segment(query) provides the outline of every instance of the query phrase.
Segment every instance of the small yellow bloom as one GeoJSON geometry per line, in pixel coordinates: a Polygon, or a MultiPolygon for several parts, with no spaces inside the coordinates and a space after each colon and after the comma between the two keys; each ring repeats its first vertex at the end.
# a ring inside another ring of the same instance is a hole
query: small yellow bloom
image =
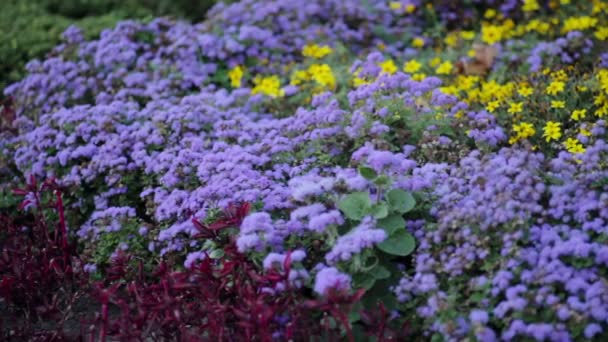
{"type": "Polygon", "coordinates": [[[560,101],[554,100],[556,101],[551,101],[551,108],[557,109],[564,108],[565,108],[565,101],[560,101]]]}
{"type": "Polygon", "coordinates": [[[302,50],[302,55],[306,57],[310,57],[319,59],[324,57],[330,54],[333,50],[329,46],[323,45],[325,46],[320,46],[315,44],[311,44],[309,45],[305,45],[302,50]]]}
{"type": "Polygon", "coordinates": [[[308,68],[308,73],[314,81],[322,87],[327,88],[334,89],[336,85],[336,81],[330,66],[327,64],[313,64],[308,68]]]}
{"type": "Polygon", "coordinates": [[[580,134],[584,135],[582,136],[586,136],[588,137],[592,135],[591,131],[588,130],[582,127],[579,130],[580,134]]]}
{"type": "Polygon", "coordinates": [[[535,11],[540,9],[540,7],[537,1],[535,0],[523,0],[523,4],[522,9],[523,11],[528,12],[535,11]]]}
{"type": "Polygon", "coordinates": [[[389,4],[390,9],[395,10],[399,10],[403,7],[402,6],[401,2],[397,1],[391,1],[389,4]]]}
{"type": "Polygon", "coordinates": [[[417,81],[421,81],[425,79],[426,78],[426,74],[422,73],[417,73],[412,76],[413,81],[414,80],[417,81]]]}
{"type": "Polygon", "coordinates": [[[523,102],[514,102],[516,103],[511,103],[507,112],[511,114],[521,113],[523,110],[523,102]]]}
{"type": "Polygon", "coordinates": [[[412,40],[412,46],[416,48],[420,48],[424,47],[425,43],[424,39],[420,38],[421,37],[417,37],[412,40]]]}
{"type": "Polygon", "coordinates": [[[380,63],[379,65],[382,70],[382,72],[387,74],[391,75],[397,72],[398,70],[398,68],[392,59],[388,59],[380,63]]]}
{"type": "Polygon", "coordinates": [[[579,110],[574,110],[571,115],[571,119],[577,121],[581,119],[581,118],[585,118],[585,117],[587,110],[585,109],[577,109],[579,110]]]}
{"type": "Polygon", "coordinates": [[[415,73],[420,70],[420,69],[422,66],[422,64],[421,64],[415,60],[410,60],[404,64],[404,66],[403,70],[408,73],[415,73]]]}
{"type": "Polygon", "coordinates": [[[458,41],[458,37],[456,34],[452,33],[451,33],[449,34],[448,34],[444,40],[444,41],[447,46],[454,47],[456,46],[458,41]]]}
{"type": "Polygon", "coordinates": [[[524,139],[528,138],[534,135],[536,132],[533,125],[529,123],[523,122],[522,123],[513,125],[513,130],[516,134],[517,138],[524,139]]]}
{"type": "Polygon", "coordinates": [[[258,75],[254,79],[253,81],[255,85],[251,92],[254,95],[259,94],[263,94],[273,98],[276,97],[284,96],[284,90],[280,88],[280,81],[279,77],[275,75],[263,77],[258,75]]]}
{"type": "Polygon", "coordinates": [[[467,40],[473,40],[475,37],[475,32],[473,31],[461,31],[460,35],[462,39],[467,40]]]}
{"type": "Polygon", "coordinates": [[[453,68],[453,64],[450,61],[446,61],[442,63],[436,68],[436,73],[440,75],[447,75],[451,73],[453,68]]]}
{"type": "Polygon", "coordinates": [[[543,130],[544,131],[543,136],[544,138],[545,136],[547,143],[551,140],[557,140],[562,137],[561,128],[561,123],[550,121],[549,120],[543,130]]]}
{"type": "Polygon", "coordinates": [[[573,138],[568,138],[564,143],[565,146],[567,151],[574,154],[578,154],[586,152],[584,147],[577,139],[573,138]]]}
{"type": "Polygon", "coordinates": [[[528,86],[529,85],[524,85],[518,90],[518,94],[522,96],[522,97],[526,97],[530,96],[534,92],[533,88],[528,86]]]}
{"type": "Polygon", "coordinates": [[[492,101],[487,104],[486,108],[488,112],[492,113],[500,106],[500,102],[498,101],[492,101]]]}
{"type": "Polygon", "coordinates": [[[546,93],[549,95],[556,95],[561,92],[564,91],[565,87],[565,83],[561,81],[553,81],[548,85],[546,89],[546,93]]]}
{"type": "Polygon", "coordinates": [[[228,72],[228,75],[230,79],[231,85],[234,88],[240,88],[241,86],[241,80],[244,73],[244,69],[240,66],[236,66],[228,72]]]}
{"type": "Polygon", "coordinates": [[[595,37],[599,40],[603,41],[607,39],[608,39],[608,26],[604,26],[606,27],[602,27],[598,28],[594,34],[595,37]]]}
{"type": "Polygon", "coordinates": [[[409,14],[413,13],[414,11],[415,13],[416,7],[416,6],[412,4],[408,4],[406,7],[406,12],[409,14]]]}
{"type": "Polygon", "coordinates": [[[429,66],[434,67],[440,64],[441,63],[441,59],[438,57],[436,57],[432,59],[428,62],[429,64],[429,66]]]}
{"type": "Polygon", "coordinates": [[[484,14],[484,18],[489,19],[491,19],[495,17],[497,13],[496,10],[489,8],[491,9],[487,9],[484,14]]]}
{"type": "Polygon", "coordinates": [[[487,44],[492,45],[502,40],[503,36],[503,32],[502,27],[494,25],[486,25],[482,26],[482,41],[487,44]]]}

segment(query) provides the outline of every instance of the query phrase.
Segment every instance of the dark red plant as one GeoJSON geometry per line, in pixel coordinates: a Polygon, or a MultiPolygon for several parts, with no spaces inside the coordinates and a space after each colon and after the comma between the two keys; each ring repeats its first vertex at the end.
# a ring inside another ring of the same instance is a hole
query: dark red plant
{"type": "Polygon", "coordinates": [[[231,204],[225,209],[217,220],[210,224],[203,224],[197,219],[193,217],[192,222],[199,232],[194,238],[214,239],[218,237],[221,230],[230,227],[238,227],[244,218],[249,212],[250,208],[250,204],[246,202],[239,205],[231,204]]]}
{"type": "MultiPolygon", "coordinates": [[[[288,276],[292,266],[289,253],[281,268],[263,272],[246,256],[238,252],[233,240],[225,244],[223,259],[206,258],[186,271],[172,271],[172,265],[162,261],[151,277],[125,282],[116,279],[96,284],[96,291],[105,295],[96,295],[103,307],[96,322],[97,330],[91,336],[98,337],[97,341],[104,341],[106,337],[125,341],[153,339],[188,341],[243,341],[308,340],[315,337],[336,340],[346,333],[350,341],[354,340],[347,317],[351,307],[362,296],[362,290],[354,294],[344,293],[335,293],[323,300],[311,301],[305,290],[289,286],[288,276]],[[108,302],[120,313],[108,318],[108,302]],[[321,324],[331,316],[337,324],[321,324]],[[282,291],[274,291],[280,283],[282,291]]],[[[198,223],[199,230],[208,238],[219,238],[219,233],[222,229],[239,225],[249,209],[247,203],[239,206],[231,206],[213,223],[206,225],[198,223]]],[[[136,272],[135,267],[126,263],[112,266],[116,269],[122,269],[124,274],[136,272]]]]}
{"type": "Polygon", "coordinates": [[[52,178],[40,184],[31,176],[24,189],[14,189],[14,194],[25,197],[18,208],[22,210],[32,207],[31,213],[0,217],[0,246],[1,250],[0,265],[0,296],[8,306],[12,322],[3,322],[5,327],[12,326],[13,334],[18,333],[33,338],[41,333],[33,331],[33,326],[39,319],[52,319],[58,322],[56,331],[51,335],[55,340],[63,336],[61,327],[70,314],[69,310],[81,295],[86,278],[80,270],[81,263],[75,251],[74,246],[69,244],[67,233],[61,189],[52,178]]]}
{"type": "Polygon", "coordinates": [[[16,114],[13,101],[11,97],[0,100],[0,132],[7,131],[15,131],[13,127],[13,123],[16,118],[16,114]]]}

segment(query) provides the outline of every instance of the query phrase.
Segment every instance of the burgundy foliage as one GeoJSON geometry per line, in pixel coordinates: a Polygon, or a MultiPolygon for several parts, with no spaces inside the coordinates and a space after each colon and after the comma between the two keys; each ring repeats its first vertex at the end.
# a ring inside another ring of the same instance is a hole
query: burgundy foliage
{"type": "Polygon", "coordinates": [[[32,213],[9,216],[0,214],[0,297],[8,309],[0,320],[3,338],[21,338],[31,340],[64,340],[63,325],[69,317],[72,307],[86,291],[86,278],[81,269],[81,263],[75,250],[75,246],[68,241],[61,190],[52,178],[39,184],[34,177],[30,177],[25,189],[15,189],[13,194],[25,197],[18,208],[23,211],[30,208],[32,213]],[[52,329],[36,332],[34,327],[43,320],[57,322],[52,329]]]}

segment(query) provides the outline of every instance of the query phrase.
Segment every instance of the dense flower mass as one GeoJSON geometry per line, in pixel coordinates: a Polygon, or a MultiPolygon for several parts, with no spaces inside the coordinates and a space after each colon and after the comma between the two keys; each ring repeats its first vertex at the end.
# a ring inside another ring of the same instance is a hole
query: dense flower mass
{"type": "MultiPolygon", "coordinates": [[[[608,338],[608,126],[608,59],[606,53],[608,5],[602,1],[472,1],[473,5],[456,6],[454,1],[314,0],[306,2],[244,0],[230,4],[218,3],[203,23],[195,24],[157,18],[146,23],[127,21],[103,32],[98,39],[86,42],[79,29],[72,26],[46,60],[29,62],[27,77],[4,90],[14,104],[14,115],[6,129],[0,120],[0,161],[14,176],[11,186],[23,175],[55,179],[64,190],[68,232],[81,244],[91,276],[112,274],[107,265],[128,251],[138,260],[171,259],[190,270],[221,263],[223,255],[246,259],[268,277],[263,288],[250,290],[279,298],[296,292],[310,300],[306,305],[328,311],[360,299],[359,309],[384,309],[392,329],[407,333],[410,340],[563,341],[608,338]]],[[[345,337],[364,332],[374,318],[356,312],[341,318],[345,337]]],[[[282,311],[271,314],[277,340],[289,333],[290,316],[282,311]]]]}

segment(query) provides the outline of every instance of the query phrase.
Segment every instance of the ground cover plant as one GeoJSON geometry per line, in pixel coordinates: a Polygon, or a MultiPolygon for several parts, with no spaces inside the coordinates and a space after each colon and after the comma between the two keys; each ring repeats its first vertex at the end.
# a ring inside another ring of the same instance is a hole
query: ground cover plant
{"type": "Polygon", "coordinates": [[[245,1],[215,4],[204,21],[196,24],[164,18],[141,22],[129,19],[103,31],[97,39],[86,39],[81,28],[70,27],[45,59],[29,61],[25,78],[5,88],[0,129],[1,207],[6,228],[2,233],[1,302],[27,328],[18,330],[14,322],[2,323],[4,337],[103,340],[270,340],[597,341],[608,339],[608,126],[608,4],[602,1],[535,0],[421,1],[245,1]],[[59,326],[44,325],[51,313],[63,317],[59,326]]]}

